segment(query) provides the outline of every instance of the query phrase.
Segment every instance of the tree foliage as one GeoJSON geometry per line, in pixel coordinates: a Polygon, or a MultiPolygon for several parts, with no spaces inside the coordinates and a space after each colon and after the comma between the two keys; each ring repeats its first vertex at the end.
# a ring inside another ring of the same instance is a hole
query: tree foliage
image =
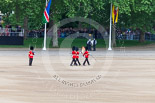
{"type": "Polygon", "coordinates": [[[153,17],[154,19],[155,7],[155,1],[153,0],[119,0],[116,2],[113,3],[118,6],[120,10],[120,22],[124,22],[125,25],[124,26],[135,28],[139,28],[145,32],[146,31],[151,31],[149,30],[153,27],[154,21],[153,17]]]}
{"type": "Polygon", "coordinates": [[[40,12],[43,12],[43,9],[45,5],[45,1],[43,2],[44,1],[32,0],[2,0],[4,1],[0,1],[0,4],[3,4],[0,6],[0,10],[1,10],[4,15],[5,13],[4,17],[5,23],[14,24],[14,25],[17,24],[23,26],[25,16],[26,18],[27,16],[29,20],[29,27],[36,28],[36,26],[40,24],[41,19],[42,15],[40,12]],[[14,14],[12,14],[12,11],[14,11],[14,14]]]}
{"type": "MultiPolygon", "coordinates": [[[[109,26],[110,8],[110,3],[113,3],[114,5],[119,7],[119,21],[117,25],[121,28],[122,27],[130,28],[134,29],[138,28],[139,29],[143,32],[152,31],[152,28],[155,23],[154,17],[155,15],[155,0],[105,0],[52,0],[52,2],[50,18],[53,22],[57,22],[65,18],[72,17],[81,17],[90,18],[96,21],[105,26],[109,26]]],[[[24,18],[27,17],[28,19],[28,25],[29,29],[37,29],[41,28],[42,24],[41,25],[41,20],[45,6],[45,1],[47,0],[2,0],[0,3],[1,4],[0,9],[5,15],[4,17],[5,21],[5,23],[15,24],[24,25],[24,18]],[[16,13],[12,14],[12,12],[13,11],[16,13]]]]}
{"type": "Polygon", "coordinates": [[[153,0],[119,0],[115,1],[112,1],[114,4],[115,5],[119,7],[120,12],[119,17],[120,15],[119,22],[119,26],[133,29],[136,30],[134,29],[139,29],[141,33],[140,38],[140,42],[144,42],[145,41],[144,34],[146,32],[151,31],[149,32],[153,31],[153,26],[155,23],[154,17],[155,15],[154,16],[155,10],[155,1],[153,0]]]}

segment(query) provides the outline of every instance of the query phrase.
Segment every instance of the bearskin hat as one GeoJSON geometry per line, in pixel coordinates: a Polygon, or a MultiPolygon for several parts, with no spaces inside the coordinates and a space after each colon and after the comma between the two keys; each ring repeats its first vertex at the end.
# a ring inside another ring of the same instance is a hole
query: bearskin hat
{"type": "Polygon", "coordinates": [[[87,45],[85,48],[86,52],[88,49],[87,45]]]}
{"type": "Polygon", "coordinates": [[[74,45],[72,48],[72,50],[73,52],[76,48],[74,45]]]}
{"type": "Polygon", "coordinates": [[[79,51],[79,49],[80,48],[76,47],[76,51],[79,51]]]}
{"type": "Polygon", "coordinates": [[[30,46],[30,50],[34,50],[34,47],[32,46],[30,46]]]}

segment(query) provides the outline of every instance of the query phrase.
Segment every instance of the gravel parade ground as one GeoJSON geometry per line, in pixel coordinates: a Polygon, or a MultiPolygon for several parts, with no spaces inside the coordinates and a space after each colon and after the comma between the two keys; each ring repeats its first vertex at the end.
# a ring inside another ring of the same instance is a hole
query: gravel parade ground
{"type": "MultiPolygon", "coordinates": [[[[155,46],[149,45],[151,46],[140,47],[117,48],[110,52],[105,49],[97,49],[97,51],[91,51],[89,60],[91,64],[90,66],[70,66],[71,60],[71,49],[51,49],[46,51],[38,50],[40,49],[35,50],[35,54],[33,64],[33,66],[28,66],[28,49],[17,49],[13,48],[9,49],[0,49],[0,103],[154,103],[155,101],[155,51],[155,46]]],[[[80,53],[80,61],[82,65],[84,57],[80,53]]]]}

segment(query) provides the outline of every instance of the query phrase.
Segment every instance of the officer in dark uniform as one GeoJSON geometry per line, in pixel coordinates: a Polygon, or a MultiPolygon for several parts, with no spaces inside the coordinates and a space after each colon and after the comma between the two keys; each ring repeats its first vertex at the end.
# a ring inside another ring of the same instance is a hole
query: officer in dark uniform
{"type": "Polygon", "coordinates": [[[96,51],[96,46],[97,42],[94,37],[92,44],[93,44],[93,51],[96,51]]]}
{"type": "Polygon", "coordinates": [[[91,40],[90,38],[87,42],[87,45],[88,51],[91,51],[91,47],[92,43],[91,44],[91,40]]]}

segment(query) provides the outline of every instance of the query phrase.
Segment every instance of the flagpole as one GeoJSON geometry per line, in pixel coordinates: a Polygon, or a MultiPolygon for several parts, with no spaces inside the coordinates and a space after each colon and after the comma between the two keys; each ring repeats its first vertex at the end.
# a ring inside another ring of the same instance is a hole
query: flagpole
{"type": "MultiPolygon", "coordinates": [[[[46,38],[47,32],[46,34],[47,28],[47,23],[45,23],[44,36],[44,46],[42,50],[46,50],[46,38]]],[[[47,4],[47,0],[46,1],[46,6],[47,4]]]]}
{"type": "Polygon", "coordinates": [[[111,43],[111,38],[112,30],[111,32],[112,26],[112,2],[111,5],[110,10],[111,8],[110,13],[110,24],[109,37],[109,46],[108,50],[111,51],[112,50],[111,43]]]}

